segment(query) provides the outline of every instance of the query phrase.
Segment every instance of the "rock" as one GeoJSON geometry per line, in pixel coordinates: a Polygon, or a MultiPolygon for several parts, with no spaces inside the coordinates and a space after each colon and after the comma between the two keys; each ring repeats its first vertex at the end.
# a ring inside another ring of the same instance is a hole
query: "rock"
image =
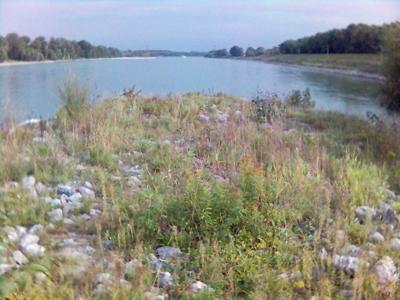
{"type": "Polygon", "coordinates": [[[0,276],[12,270],[14,266],[10,264],[0,264],[0,276]]]}
{"type": "Polygon", "coordinates": [[[10,181],[12,182],[6,182],[4,185],[4,189],[7,190],[11,190],[15,189],[19,187],[19,183],[14,181],[10,181]]]}
{"type": "Polygon", "coordinates": [[[371,221],[375,217],[377,213],[375,209],[367,206],[360,206],[362,207],[357,207],[355,212],[356,214],[357,219],[362,223],[367,221],[371,221]]]}
{"type": "Polygon", "coordinates": [[[53,208],[57,208],[62,207],[62,203],[60,199],[52,199],[50,203],[50,204],[53,208]]]}
{"type": "Polygon", "coordinates": [[[27,244],[29,245],[21,246],[21,251],[22,249],[23,253],[29,257],[41,257],[43,256],[45,252],[45,248],[37,244],[27,244]]]}
{"type": "Polygon", "coordinates": [[[345,256],[335,255],[334,258],[333,263],[335,267],[342,271],[343,271],[348,274],[353,274],[357,272],[360,266],[360,261],[358,258],[349,256],[345,256]]]}
{"type": "Polygon", "coordinates": [[[384,236],[380,233],[378,232],[374,232],[374,233],[370,235],[368,240],[374,243],[380,243],[385,241],[385,240],[384,236]]]}
{"type": "Polygon", "coordinates": [[[67,225],[71,225],[74,224],[74,221],[69,218],[63,218],[62,222],[67,225]]]}
{"type": "Polygon", "coordinates": [[[77,192],[67,198],[67,203],[71,203],[73,204],[81,202],[82,198],[84,198],[82,194],[79,192],[77,192]]]}
{"type": "Polygon", "coordinates": [[[27,234],[23,236],[20,241],[20,246],[23,247],[32,244],[37,244],[39,241],[39,237],[37,235],[33,234],[27,234]]]}
{"type": "Polygon", "coordinates": [[[392,223],[396,221],[397,221],[396,216],[396,214],[394,210],[390,205],[386,203],[382,203],[380,206],[377,214],[382,221],[386,223],[392,223]]]}
{"type": "Polygon", "coordinates": [[[140,167],[140,166],[137,165],[133,167],[127,167],[123,168],[123,171],[131,175],[132,176],[139,176],[141,175],[143,171],[140,167]]]}
{"type": "Polygon", "coordinates": [[[49,192],[49,188],[40,182],[38,182],[35,186],[36,191],[40,194],[45,194],[49,192]]]}
{"type": "Polygon", "coordinates": [[[135,274],[136,273],[143,268],[143,264],[138,260],[137,259],[133,259],[125,264],[124,273],[124,275],[129,277],[133,277],[135,274]]]}
{"type": "Polygon", "coordinates": [[[44,232],[44,228],[43,225],[40,224],[36,224],[34,225],[30,228],[28,232],[31,234],[40,234],[44,232]]]}
{"type": "Polygon", "coordinates": [[[164,246],[156,249],[156,253],[160,258],[168,260],[169,259],[175,259],[182,258],[183,255],[180,249],[178,248],[168,246],[164,246]]]}
{"type": "Polygon", "coordinates": [[[28,263],[28,259],[26,257],[21,251],[17,250],[15,251],[14,251],[12,255],[14,260],[17,265],[22,265],[28,263]]]}
{"type": "Polygon", "coordinates": [[[30,190],[35,188],[35,183],[36,181],[34,176],[27,176],[22,179],[22,187],[26,190],[30,190]]]}
{"type": "Polygon", "coordinates": [[[131,176],[128,181],[128,184],[132,187],[138,186],[138,187],[142,186],[142,183],[140,179],[136,176],[131,176]]]}
{"type": "Polygon", "coordinates": [[[76,171],[81,172],[85,170],[86,168],[86,167],[80,164],[79,163],[76,167],[76,171]]]}
{"type": "Polygon", "coordinates": [[[73,188],[67,185],[59,185],[57,188],[57,194],[60,195],[65,195],[69,197],[73,195],[75,191],[74,190],[73,188]]]}
{"type": "Polygon", "coordinates": [[[159,272],[159,278],[158,283],[159,281],[159,286],[162,288],[169,288],[173,286],[173,279],[171,273],[167,272],[159,272]]]}
{"type": "Polygon", "coordinates": [[[207,290],[211,290],[208,286],[208,285],[200,281],[196,281],[190,285],[190,290],[192,293],[196,293],[207,290]]]}
{"type": "Polygon", "coordinates": [[[101,273],[96,275],[95,282],[97,284],[111,284],[112,278],[111,274],[107,273],[101,273]]]}
{"type": "Polygon", "coordinates": [[[93,292],[95,296],[96,295],[103,295],[109,292],[109,288],[108,288],[103,284],[97,284],[93,292]]]}
{"type": "Polygon", "coordinates": [[[19,236],[20,237],[21,237],[27,233],[27,228],[22,226],[17,226],[15,227],[17,232],[17,233],[19,236]]]}
{"type": "Polygon", "coordinates": [[[83,186],[78,189],[80,193],[81,194],[83,199],[95,199],[95,193],[90,189],[84,186],[83,186]]]}
{"type": "Polygon", "coordinates": [[[87,180],[84,184],[85,187],[91,190],[93,190],[93,185],[89,182],[87,180]]]}
{"type": "Polygon", "coordinates": [[[390,247],[392,251],[400,252],[400,239],[396,238],[395,238],[391,240],[390,241],[390,247]]]}
{"type": "Polygon", "coordinates": [[[12,243],[17,243],[20,237],[17,231],[17,230],[12,227],[8,226],[7,225],[4,229],[5,232],[7,236],[8,241],[12,243]]]}
{"type": "Polygon", "coordinates": [[[396,282],[398,279],[398,274],[396,274],[396,267],[393,261],[390,257],[386,256],[385,256],[374,265],[373,271],[378,283],[381,285],[387,285],[396,282]]]}
{"type": "Polygon", "coordinates": [[[62,209],[58,208],[56,209],[54,209],[47,213],[51,222],[59,222],[63,220],[63,213],[62,209]]]}
{"type": "Polygon", "coordinates": [[[354,245],[350,245],[345,247],[339,251],[340,255],[346,256],[357,257],[361,254],[362,250],[361,247],[354,245]]]}
{"type": "Polygon", "coordinates": [[[101,215],[101,211],[97,209],[91,209],[90,208],[89,215],[93,217],[97,217],[101,215]]]}
{"type": "Polygon", "coordinates": [[[88,246],[85,247],[84,250],[86,254],[91,255],[95,253],[96,251],[94,248],[88,245],[88,246]]]}
{"type": "Polygon", "coordinates": [[[34,275],[34,280],[37,282],[44,282],[47,278],[46,274],[42,272],[35,272],[34,275]]]}

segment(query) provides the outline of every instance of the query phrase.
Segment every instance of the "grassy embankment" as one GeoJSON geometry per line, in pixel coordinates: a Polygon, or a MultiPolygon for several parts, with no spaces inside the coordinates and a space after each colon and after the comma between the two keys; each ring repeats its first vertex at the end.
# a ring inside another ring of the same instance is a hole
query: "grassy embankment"
{"type": "MultiPolygon", "coordinates": [[[[400,254],[390,248],[386,242],[373,246],[374,255],[364,251],[359,256],[370,264],[361,264],[356,274],[346,274],[333,266],[333,256],[350,244],[366,247],[369,234],[376,229],[376,222],[359,223],[355,217],[355,207],[362,205],[376,206],[393,196],[386,188],[399,191],[400,136],[398,132],[382,127],[375,127],[362,120],[337,114],[292,107],[280,109],[278,103],[262,107],[224,95],[210,97],[198,94],[190,94],[163,99],[145,99],[131,93],[119,99],[107,100],[94,106],[86,105],[85,92],[74,92],[70,89],[64,93],[67,103],[44,133],[44,139],[33,139],[39,132],[23,128],[2,136],[0,144],[0,182],[19,181],[27,174],[34,174],[37,180],[49,187],[48,196],[57,197],[51,187],[69,180],[91,181],[97,196],[76,213],[82,214],[96,204],[102,213],[95,219],[71,225],[60,222],[49,225],[49,203],[33,199],[20,187],[6,189],[0,196],[0,224],[10,226],[41,224],[46,228],[40,236],[40,243],[46,247],[46,257],[32,259],[28,264],[0,276],[0,294],[16,299],[71,299],[80,295],[85,299],[156,299],[143,297],[159,280],[151,271],[149,256],[157,247],[167,245],[178,247],[187,255],[187,259],[177,259],[166,266],[174,278],[174,285],[158,293],[170,294],[170,299],[302,299],[341,299],[350,294],[356,299],[399,299],[400,292],[397,284],[380,285],[374,276],[373,267],[382,256],[389,255],[399,264],[400,254]],[[54,241],[71,230],[79,234],[93,236],[91,243],[97,254],[111,263],[111,267],[95,264],[77,273],[70,272],[74,262],[61,258],[54,241]],[[109,272],[112,277],[104,294],[95,293],[96,273],[109,272]],[[188,293],[188,288],[194,280],[201,280],[214,290],[199,294],[188,293]],[[143,172],[132,184],[130,177],[121,170],[121,165],[139,165],[143,172]],[[124,263],[136,258],[134,271],[124,275],[124,263]],[[113,248],[103,248],[103,240],[112,240],[113,248]],[[125,278],[124,285],[120,284],[119,278],[125,278]],[[263,122],[272,118],[272,124],[263,122]]],[[[379,227],[387,240],[394,235],[398,227],[383,224],[379,227]]],[[[392,207],[399,209],[398,201],[392,207]]]]}
{"type": "Polygon", "coordinates": [[[382,55],[378,54],[332,54],[328,55],[324,54],[292,54],[290,55],[268,55],[251,58],[250,59],[268,62],[291,64],[322,68],[327,68],[339,70],[355,71],[372,74],[381,74],[382,55]]]}

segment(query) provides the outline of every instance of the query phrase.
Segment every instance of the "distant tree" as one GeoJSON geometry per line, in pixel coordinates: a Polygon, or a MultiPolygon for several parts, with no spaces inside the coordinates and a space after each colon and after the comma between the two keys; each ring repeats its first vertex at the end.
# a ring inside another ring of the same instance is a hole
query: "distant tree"
{"type": "Polygon", "coordinates": [[[258,47],[256,50],[256,56],[260,56],[265,54],[266,51],[265,51],[264,47],[258,47]]]}
{"type": "Polygon", "coordinates": [[[252,47],[248,47],[245,54],[246,57],[252,57],[256,56],[256,50],[252,47]]]}
{"type": "Polygon", "coordinates": [[[6,39],[7,47],[8,51],[7,52],[8,58],[15,60],[23,60],[27,46],[27,45],[26,41],[22,38],[19,37],[17,33],[11,33],[6,35],[6,39]]]}
{"type": "Polygon", "coordinates": [[[46,37],[40,36],[33,40],[30,46],[41,53],[45,59],[48,55],[48,44],[45,38],[46,37]]]}
{"type": "Polygon", "coordinates": [[[2,62],[8,59],[7,52],[7,48],[6,39],[2,36],[0,34],[0,62],[2,62]]]}
{"type": "Polygon", "coordinates": [[[206,57],[221,58],[229,56],[229,54],[227,50],[225,49],[221,49],[217,50],[213,50],[209,52],[206,56],[206,57]]]}
{"type": "Polygon", "coordinates": [[[79,45],[82,50],[83,54],[83,57],[88,58],[90,58],[92,54],[92,45],[88,42],[84,40],[82,40],[78,42],[79,45]]]}
{"type": "Polygon", "coordinates": [[[384,56],[384,67],[383,69],[385,77],[384,94],[385,94],[384,103],[388,108],[395,111],[400,112],[400,45],[400,23],[399,21],[387,30],[385,37],[383,52],[384,56]]]}
{"type": "Polygon", "coordinates": [[[230,50],[229,52],[231,56],[235,57],[239,57],[243,56],[244,52],[242,48],[238,46],[233,46],[230,50]]]}

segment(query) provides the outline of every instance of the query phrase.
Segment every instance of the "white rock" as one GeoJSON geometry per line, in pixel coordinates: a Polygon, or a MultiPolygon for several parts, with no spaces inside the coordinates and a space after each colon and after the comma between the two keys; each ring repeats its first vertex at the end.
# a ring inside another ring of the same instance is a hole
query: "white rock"
{"type": "Polygon", "coordinates": [[[178,248],[168,246],[164,246],[156,249],[156,254],[160,257],[164,259],[176,259],[182,257],[182,253],[180,249],[178,248]]]}
{"type": "Polygon", "coordinates": [[[131,276],[133,275],[139,270],[143,267],[143,265],[139,260],[135,259],[133,259],[125,264],[124,273],[125,274],[131,276]]]}
{"type": "Polygon", "coordinates": [[[353,274],[358,271],[358,270],[360,266],[360,261],[358,258],[349,256],[343,256],[335,255],[334,258],[333,263],[335,267],[349,274],[353,274]]]}
{"type": "Polygon", "coordinates": [[[35,186],[36,191],[40,194],[44,194],[49,192],[49,188],[40,182],[38,182],[35,186]]]}
{"type": "Polygon", "coordinates": [[[372,220],[376,215],[377,213],[375,209],[367,206],[360,206],[362,207],[357,207],[355,212],[357,217],[359,221],[363,222],[368,220],[372,220]]]}
{"type": "Polygon", "coordinates": [[[22,237],[20,241],[20,246],[23,247],[33,244],[37,244],[39,241],[39,237],[37,235],[33,234],[27,234],[23,236],[22,237]]]}
{"type": "Polygon", "coordinates": [[[197,282],[192,283],[190,287],[190,291],[193,293],[197,293],[202,291],[205,290],[209,290],[208,285],[200,281],[195,281],[197,282]]]}
{"type": "Polygon", "coordinates": [[[43,256],[45,252],[45,248],[37,244],[29,244],[27,245],[21,248],[21,249],[25,255],[26,255],[29,257],[39,257],[43,256]]]}
{"type": "Polygon", "coordinates": [[[91,190],[93,190],[93,185],[89,182],[87,180],[84,184],[85,187],[91,190]]]}
{"type": "Polygon", "coordinates": [[[173,286],[173,280],[172,276],[170,272],[161,272],[157,275],[159,275],[159,286],[162,288],[168,288],[173,286]]]}
{"type": "Polygon", "coordinates": [[[79,202],[84,198],[82,194],[79,192],[78,192],[68,197],[67,202],[75,203],[79,202]]]}
{"type": "Polygon", "coordinates": [[[34,274],[34,278],[36,282],[44,282],[47,278],[46,274],[42,272],[35,272],[34,274]]]}
{"type": "Polygon", "coordinates": [[[57,208],[62,206],[62,203],[60,199],[52,199],[50,203],[53,208],[57,208]]]}
{"type": "Polygon", "coordinates": [[[17,265],[22,265],[28,263],[28,259],[26,257],[21,251],[17,250],[15,251],[14,251],[12,255],[14,260],[17,265]]]}
{"type": "Polygon", "coordinates": [[[79,173],[80,172],[86,169],[86,167],[82,165],[78,164],[76,167],[76,169],[79,173]]]}
{"type": "Polygon", "coordinates": [[[48,212],[48,216],[49,216],[51,222],[59,222],[63,220],[63,213],[62,209],[58,208],[56,209],[51,210],[53,211],[48,212]]]}
{"type": "Polygon", "coordinates": [[[30,228],[28,232],[31,234],[39,234],[44,232],[44,228],[43,225],[39,224],[36,224],[34,225],[30,228]]]}
{"type": "Polygon", "coordinates": [[[97,217],[97,216],[101,215],[101,211],[97,209],[90,209],[89,214],[89,215],[93,217],[97,217]]]}
{"type": "Polygon", "coordinates": [[[25,190],[29,190],[34,189],[35,185],[35,183],[36,181],[34,176],[27,176],[22,179],[22,185],[25,190]]]}
{"type": "Polygon", "coordinates": [[[27,233],[27,228],[22,226],[16,226],[16,230],[19,236],[20,237],[21,237],[27,233]]]}
{"type": "Polygon", "coordinates": [[[396,267],[393,261],[390,257],[386,256],[385,256],[374,265],[373,271],[379,284],[383,285],[387,285],[397,281],[398,279],[398,274],[396,274],[396,267]]]}
{"type": "Polygon", "coordinates": [[[391,250],[395,251],[400,252],[400,239],[396,238],[392,239],[390,242],[390,246],[391,250]]]}
{"type": "Polygon", "coordinates": [[[74,221],[69,218],[64,218],[63,221],[64,224],[69,225],[70,225],[74,224],[74,221]]]}
{"type": "Polygon", "coordinates": [[[111,274],[107,273],[101,273],[96,275],[95,282],[97,284],[110,284],[111,282],[112,277],[111,274]]]}
{"type": "Polygon", "coordinates": [[[95,199],[95,193],[90,189],[84,186],[81,186],[79,189],[79,191],[84,199],[95,199]]]}
{"type": "Polygon", "coordinates": [[[381,233],[377,232],[375,232],[369,236],[369,241],[373,242],[374,243],[379,243],[384,242],[385,238],[384,237],[381,233]]]}
{"type": "Polygon", "coordinates": [[[86,246],[84,250],[86,254],[91,255],[95,253],[96,251],[94,248],[88,245],[89,246],[86,246]]]}

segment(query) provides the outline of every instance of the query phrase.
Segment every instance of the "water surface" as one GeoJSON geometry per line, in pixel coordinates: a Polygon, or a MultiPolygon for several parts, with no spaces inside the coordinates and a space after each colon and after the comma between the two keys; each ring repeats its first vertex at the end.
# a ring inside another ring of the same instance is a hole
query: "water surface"
{"type": "Polygon", "coordinates": [[[302,90],[309,88],[318,109],[331,110],[356,115],[365,116],[368,111],[381,115],[386,112],[379,106],[380,83],[373,80],[293,66],[240,60],[196,58],[173,58],[137,59],[117,59],[85,60],[62,62],[47,64],[37,64],[0,67],[0,99],[3,104],[0,108],[0,117],[5,108],[5,103],[10,104],[13,111],[17,112],[18,118],[47,118],[52,117],[59,106],[58,88],[68,77],[73,76],[80,81],[87,83],[91,90],[93,98],[104,96],[120,95],[123,89],[134,85],[141,90],[144,95],[155,95],[162,96],[171,93],[180,93],[198,91],[208,94],[223,92],[247,98],[253,97],[260,91],[275,93],[285,95],[294,89],[302,90]]]}

